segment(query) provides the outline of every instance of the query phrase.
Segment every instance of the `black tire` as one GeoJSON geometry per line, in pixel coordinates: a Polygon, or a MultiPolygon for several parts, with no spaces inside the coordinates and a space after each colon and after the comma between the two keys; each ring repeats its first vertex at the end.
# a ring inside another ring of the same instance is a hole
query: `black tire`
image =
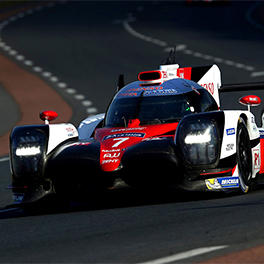
{"type": "Polygon", "coordinates": [[[242,118],[240,118],[237,129],[237,160],[241,189],[242,193],[247,193],[252,179],[252,155],[250,141],[249,135],[247,129],[245,122],[242,118]]]}

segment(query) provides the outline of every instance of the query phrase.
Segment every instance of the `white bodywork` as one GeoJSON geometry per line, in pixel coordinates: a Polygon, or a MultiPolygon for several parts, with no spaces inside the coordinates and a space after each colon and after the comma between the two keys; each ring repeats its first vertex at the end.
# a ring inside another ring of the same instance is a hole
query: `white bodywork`
{"type": "MultiPolygon", "coordinates": [[[[251,112],[247,111],[232,111],[226,110],[228,111],[224,111],[225,117],[225,121],[222,144],[221,153],[220,159],[223,159],[236,153],[237,144],[236,140],[237,136],[237,127],[239,120],[243,115],[247,117],[245,121],[246,121],[247,128],[249,135],[250,140],[258,139],[260,136],[259,130],[256,125],[254,116],[251,112]],[[234,133],[228,135],[228,131],[232,131],[230,130],[234,129],[234,133]]],[[[260,147],[260,143],[258,145],[252,148],[252,178],[255,178],[260,169],[260,162],[261,158],[260,147]]],[[[237,167],[233,173],[233,176],[238,176],[239,172],[237,167]]]]}
{"type": "Polygon", "coordinates": [[[79,140],[86,140],[90,138],[98,124],[104,119],[105,114],[100,114],[87,118],[81,122],[77,130],[74,125],[70,124],[71,123],[53,124],[49,124],[49,135],[48,144],[47,155],[59,145],[69,139],[79,137],[79,140]]]}
{"type": "Polygon", "coordinates": [[[47,154],[48,154],[60,144],[69,139],[73,138],[78,137],[78,132],[74,125],[73,125],[69,123],[64,123],[60,124],[49,124],[49,134],[48,145],[47,154]]]}
{"type": "Polygon", "coordinates": [[[102,120],[104,119],[105,115],[103,112],[102,114],[98,114],[94,116],[86,118],[86,119],[81,122],[78,128],[79,138],[81,140],[90,139],[95,129],[102,120]]]}
{"type": "Polygon", "coordinates": [[[208,71],[197,83],[207,89],[211,94],[214,98],[220,108],[220,103],[218,90],[221,86],[221,75],[220,70],[217,65],[213,65],[208,71]]]}

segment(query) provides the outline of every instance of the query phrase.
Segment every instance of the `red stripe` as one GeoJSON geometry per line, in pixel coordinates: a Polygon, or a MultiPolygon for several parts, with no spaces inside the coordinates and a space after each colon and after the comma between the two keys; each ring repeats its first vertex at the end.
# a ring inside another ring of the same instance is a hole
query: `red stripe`
{"type": "Polygon", "coordinates": [[[235,165],[235,166],[232,170],[232,175],[233,175],[236,169],[237,165],[235,165]]]}
{"type": "Polygon", "coordinates": [[[233,171],[231,170],[233,169],[228,169],[228,170],[217,172],[203,173],[199,174],[202,175],[208,175],[221,174],[229,172],[233,171]]]}

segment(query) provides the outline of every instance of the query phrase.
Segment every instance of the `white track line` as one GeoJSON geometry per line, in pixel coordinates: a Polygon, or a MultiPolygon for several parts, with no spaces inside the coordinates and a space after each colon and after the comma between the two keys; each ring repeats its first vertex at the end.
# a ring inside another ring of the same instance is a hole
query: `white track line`
{"type": "Polygon", "coordinates": [[[264,71],[260,72],[253,72],[251,75],[251,77],[255,77],[264,76],[264,71]]]}
{"type": "Polygon", "coordinates": [[[226,248],[227,247],[229,247],[226,245],[220,245],[222,246],[207,247],[199,248],[191,250],[185,252],[179,253],[169,256],[153,260],[139,263],[140,264],[164,264],[173,262],[189,258],[197,256],[208,253],[214,251],[226,248]]]}
{"type": "Polygon", "coordinates": [[[5,213],[9,212],[16,211],[19,209],[17,208],[10,208],[8,209],[4,209],[0,210],[0,213],[5,213]]]}
{"type": "MultiPolygon", "coordinates": [[[[13,22],[23,18],[26,16],[28,16],[45,9],[46,8],[50,8],[55,6],[55,3],[51,3],[45,6],[39,6],[13,16],[0,23],[0,48],[4,51],[8,53],[9,55],[14,56],[15,59],[22,63],[26,66],[30,68],[36,73],[40,75],[55,84],[60,88],[66,88],[69,86],[65,83],[60,81],[58,77],[55,76],[55,75],[48,71],[43,70],[40,66],[35,66],[35,63],[33,61],[29,60],[23,55],[14,50],[3,41],[2,42],[1,34],[3,29],[8,25],[13,22]]],[[[79,96],[74,96],[77,92],[75,89],[69,88],[64,90],[74,98],[79,101],[89,101],[83,95],[79,96]]],[[[90,100],[89,106],[87,106],[86,111],[90,116],[90,114],[92,115],[98,112],[97,108],[94,107],[92,102],[90,100]]],[[[57,1],[56,4],[63,4],[67,2],[68,1],[57,1]]],[[[85,102],[83,105],[85,106],[85,102]]]]}
{"type": "Polygon", "coordinates": [[[2,157],[4,158],[0,158],[0,162],[2,162],[9,161],[9,157],[2,157]]]}
{"type": "MultiPolygon", "coordinates": [[[[215,62],[225,64],[229,66],[234,67],[248,71],[253,71],[255,70],[253,66],[247,65],[233,61],[222,58],[217,57],[210,55],[204,54],[200,52],[194,51],[190,49],[187,49],[187,45],[185,44],[179,44],[177,45],[176,46],[176,51],[182,52],[186,54],[194,57],[203,59],[207,60],[211,60],[215,62]]],[[[130,22],[133,22],[137,19],[132,15],[134,14],[129,14],[127,19],[122,21],[122,24],[125,30],[130,34],[135,37],[147,42],[157,45],[161,47],[164,47],[164,52],[169,52],[171,51],[173,47],[169,47],[166,41],[160,40],[143,34],[136,31],[130,24],[130,22]]],[[[253,75],[252,73],[251,77],[256,77],[261,75],[253,75]]]]}
{"type": "Polygon", "coordinates": [[[139,33],[132,28],[129,24],[130,21],[131,23],[131,19],[128,19],[123,21],[123,26],[127,32],[135,37],[154,44],[162,47],[166,47],[167,45],[168,44],[164,41],[154,38],[147,36],[143,34],[139,33]]]}

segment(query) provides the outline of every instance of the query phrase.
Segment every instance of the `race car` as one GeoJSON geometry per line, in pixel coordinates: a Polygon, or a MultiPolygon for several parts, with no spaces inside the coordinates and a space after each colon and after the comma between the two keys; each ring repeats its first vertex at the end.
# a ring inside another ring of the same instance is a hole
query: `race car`
{"type": "Polygon", "coordinates": [[[68,123],[50,124],[58,115],[52,111],[44,111],[39,116],[45,123],[41,125],[19,126],[13,129],[10,136],[10,163],[12,179],[12,188],[15,203],[27,203],[36,201],[50,194],[55,194],[65,197],[81,193],[88,194],[103,190],[112,190],[120,182],[135,188],[156,188],[161,189],[173,186],[177,189],[191,191],[237,191],[246,193],[257,177],[264,173],[264,162],[260,162],[264,147],[264,129],[258,128],[250,108],[260,104],[260,97],[253,95],[246,95],[239,101],[248,108],[244,110],[220,110],[219,92],[230,89],[221,86],[221,74],[217,65],[181,68],[178,64],[161,65],[159,70],[146,71],[139,73],[137,81],[125,85],[120,80],[118,89],[105,113],[89,117],[81,122],[78,129],[68,123]]]}

